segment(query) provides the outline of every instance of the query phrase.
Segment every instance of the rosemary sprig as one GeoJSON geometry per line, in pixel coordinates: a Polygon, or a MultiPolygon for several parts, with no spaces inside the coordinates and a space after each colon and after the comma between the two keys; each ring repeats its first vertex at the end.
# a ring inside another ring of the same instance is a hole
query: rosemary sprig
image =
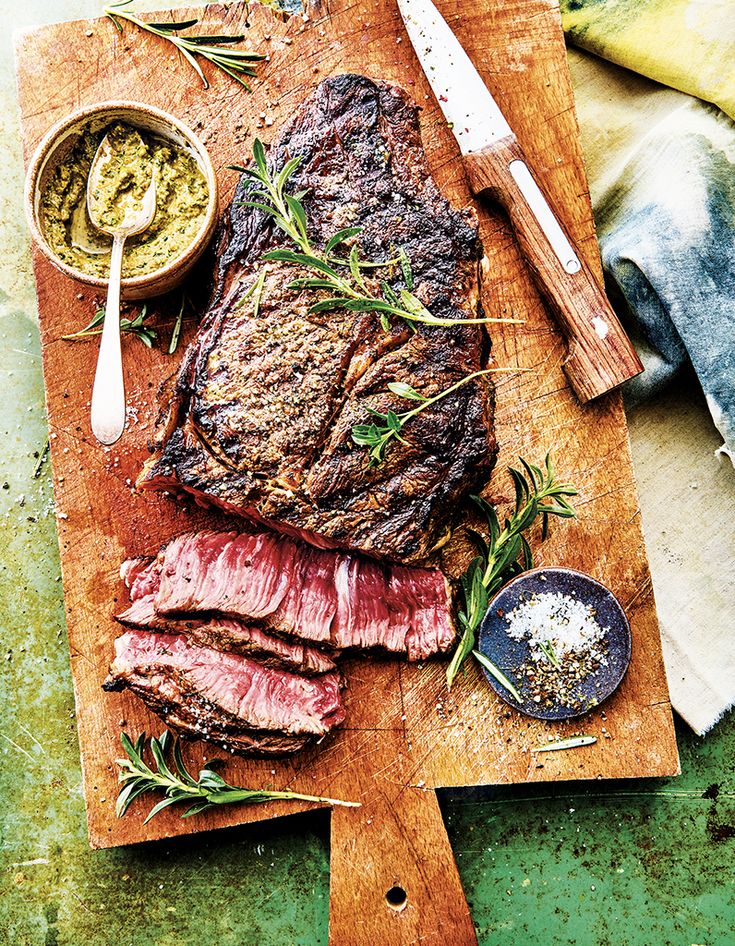
{"type": "MultiPolygon", "coordinates": [[[[131,334],[138,338],[146,347],[152,348],[158,336],[156,330],[144,323],[148,313],[145,303],[139,313],[132,318],[122,317],[120,321],[120,332],[131,334]]],[[[102,334],[102,326],[105,316],[105,308],[98,308],[87,326],[73,334],[62,336],[62,340],[73,341],[102,334]]]]}
{"type": "Polygon", "coordinates": [[[120,769],[118,780],[121,786],[116,805],[116,815],[122,818],[135,798],[149,792],[163,792],[165,797],[154,806],[144,820],[144,825],[165,808],[178,803],[190,804],[181,817],[189,817],[218,805],[237,803],[251,804],[279,800],[296,800],[322,802],[340,806],[358,807],[359,803],[349,802],[286,791],[255,790],[229,785],[208,763],[199,773],[196,779],[186,770],[179,740],[174,738],[169,731],[164,731],[160,737],[150,739],[149,746],[155,768],[148,767],[143,758],[146,736],[143,732],[134,744],[125,732],[121,733],[121,739],[127,758],[115,760],[120,769]],[[173,766],[166,760],[169,755],[173,761],[173,766]]]}
{"type": "Polygon", "coordinates": [[[459,324],[482,324],[504,322],[520,324],[523,320],[486,318],[476,319],[444,319],[434,316],[412,291],[413,279],[410,262],[404,251],[399,250],[396,258],[379,262],[366,261],[361,258],[358,242],[353,242],[347,256],[338,255],[335,251],[360,234],[361,227],[344,228],[333,234],[321,250],[313,246],[308,234],[308,223],[303,201],[306,192],[286,193],[286,185],[301,163],[301,156],[292,157],[274,177],[269,173],[263,143],[256,138],[253,145],[254,167],[229,166],[250,178],[252,185],[244,205],[257,209],[271,217],[279,229],[289,237],[296,249],[276,249],[265,254],[263,260],[291,263],[310,272],[312,276],[294,279],[287,287],[293,290],[327,290],[331,295],[310,305],[310,313],[321,313],[339,309],[379,313],[384,330],[390,330],[390,317],[399,317],[410,324],[417,323],[445,326],[459,324]],[[380,281],[381,295],[374,295],[363,276],[363,270],[390,266],[400,263],[406,288],[396,290],[385,280],[380,281]]]}
{"type": "Polygon", "coordinates": [[[196,57],[201,56],[241,84],[250,92],[250,87],[244,77],[256,76],[256,70],[252,64],[264,60],[267,56],[245,50],[221,48],[241,42],[245,34],[181,36],[177,34],[198,24],[198,19],[166,23],[155,23],[144,21],[133,13],[121,8],[129,6],[132,0],[119,0],[104,7],[103,12],[112,20],[119,32],[123,32],[119,19],[129,22],[150,34],[163,38],[175,46],[199,76],[205,88],[209,88],[209,84],[196,57]]]}
{"type": "Polygon", "coordinates": [[[356,445],[370,448],[369,459],[370,466],[379,465],[384,459],[385,450],[392,438],[406,444],[401,434],[406,424],[415,416],[452,393],[464,385],[478,377],[498,372],[521,371],[530,369],[510,368],[490,368],[473,372],[433,397],[427,397],[405,382],[391,382],[387,386],[391,392],[405,399],[422,402],[411,410],[399,413],[390,410],[385,413],[366,407],[366,411],[381,423],[361,424],[353,425],[351,433],[352,440],[356,445]]]}
{"type": "Polygon", "coordinates": [[[460,581],[463,604],[457,615],[462,636],[446,672],[447,684],[450,688],[460,668],[475,646],[476,632],[486,612],[490,599],[512,577],[533,567],[533,555],[529,543],[523,534],[540,516],[542,520],[542,539],[546,537],[549,517],[572,518],[577,515],[567,499],[578,494],[573,484],[556,481],[550,455],[546,455],[543,470],[520,457],[520,463],[524,472],[513,468],[508,468],[515,487],[515,508],[501,527],[495,508],[479,496],[472,497],[486,517],[489,534],[487,538],[474,531],[469,534],[477,546],[479,554],[471,563],[460,581]]]}

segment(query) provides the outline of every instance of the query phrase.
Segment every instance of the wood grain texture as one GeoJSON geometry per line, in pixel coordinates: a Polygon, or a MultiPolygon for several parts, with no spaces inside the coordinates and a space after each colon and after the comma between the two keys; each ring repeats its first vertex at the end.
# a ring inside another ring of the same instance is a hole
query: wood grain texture
{"type": "MultiPolygon", "coordinates": [[[[534,368],[533,373],[498,376],[496,430],[502,453],[485,495],[502,504],[512,497],[504,468],[520,454],[537,459],[553,448],[558,472],[580,486],[578,522],[553,525],[551,538],[539,549],[539,563],[574,566],[609,584],[626,608],[634,632],[632,665],[616,696],[581,723],[549,724],[524,718],[503,705],[472,666],[447,694],[442,662],[413,666],[389,660],[347,662],[346,725],[335,738],[288,761],[231,759],[223,771],[228,780],[250,786],[272,786],[362,801],[361,815],[332,814],[333,944],[437,941],[436,917],[451,915],[459,944],[473,940],[448,847],[439,825],[433,787],[675,774],[678,760],[622,407],[615,394],[581,409],[562,372],[566,344],[540,301],[505,218],[482,203],[478,208],[488,262],[483,301],[489,313],[522,317],[526,324],[492,332],[496,363],[534,368]],[[530,750],[543,741],[580,730],[599,736],[596,746],[537,758],[530,750]],[[386,880],[406,888],[410,906],[398,913],[385,903],[386,880]],[[431,904],[439,882],[453,892],[440,907],[431,904]],[[374,926],[357,923],[367,907],[374,911],[374,926]],[[441,880],[433,864],[446,865],[446,880],[441,880]]],[[[171,808],[143,828],[141,803],[121,822],[113,816],[120,729],[159,731],[162,725],[132,695],[101,692],[117,629],[110,616],[126,598],[117,574],[120,561],[132,553],[152,553],[171,535],[213,519],[163,496],[136,495],[131,486],[145,456],[156,409],[156,390],[177,362],[159,350],[147,351],[134,339],[124,339],[128,399],[133,411],[124,440],[112,448],[100,448],[89,431],[89,402],[96,352],[94,343],[65,343],[60,336],[86,323],[97,301],[34,254],[62,564],[90,839],[94,847],[112,846],[269,818],[310,807],[292,802],[217,810],[183,822],[171,808]]],[[[428,159],[441,190],[458,206],[472,203],[459,153],[417,64],[394,4],[379,0],[332,0],[311,10],[309,22],[241,4],[207,7],[205,30],[245,31],[255,47],[271,52],[250,96],[227,77],[209,72],[212,87],[205,92],[187,66],[154,39],[126,26],[121,37],[107,20],[49,26],[18,37],[17,59],[26,159],[49,126],[77,106],[111,98],[140,99],[176,113],[204,139],[216,166],[225,203],[237,179],[226,165],[247,159],[255,132],[267,141],[320,78],[351,70],[401,83],[423,106],[422,128],[428,159]]],[[[532,164],[597,278],[600,269],[557,8],[550,0],[443,0],[440,6],[514,126],[532,164]]],[[[444,551],[445,566],[456,574],[467,554],[459,537],[444,551]]],[[[192,765],[220,753],[201,743],[186,749],[192,765]]],[[[158,305],[162,317],[174,318],[178,294],[158,305]]],[[[181,10],[176,20],[203,12],[181,10]]]]}
{"type": "MultiPolygon", "coordinates": [[[[581,258],[575,272],[569,272],[553,250],[519,183],[511,174],[511,165],[515,162],[528,167],[523,150],[514,136],[501,139],[481,150],[464,156],[464,163],[471,188],[476,195],[492,195],[506,211],[525,260],[542,295],[554,314],[568,343],[568,351],[563,363],[563,369],[573,389],[583,404],[615,389],[642,372],[643,365],[588,264],[581,258]]],[[[562,194],[562,200],[568,200],[570,195],[562,194]]],[[[557,208],[555,216],[561,219],[557,208]]]]}

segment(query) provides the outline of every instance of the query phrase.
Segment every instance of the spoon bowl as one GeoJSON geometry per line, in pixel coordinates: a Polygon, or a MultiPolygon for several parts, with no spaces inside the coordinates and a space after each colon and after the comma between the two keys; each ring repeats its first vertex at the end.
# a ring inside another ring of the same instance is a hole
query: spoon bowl
{"type": "MultiPolygon", "coordinates": [[[[91,410],[91,427],[96,438],[105,445],[115,443],[122,434],[125,424],[126,411],[120,335],[120,296],[123,252],[126,239],[145,231],[153,221],[156,210],[156,184],[155,173],[151,172],[150,182],[141,199],[137,196],[135,187],[128,186],[124,168],[122,182],[114,191],[117,201],[112,205],[102,197],[102,185],[125,157],[120,151],[110,133],[101,140],[88,174],[86,201],[88,217],[93,226],[113,239],[105,314],[92,395],[91,410]]],[[[131,128],[130,136],[137,137],[141,151],[145,152],[145,146],[139,134],[131,128]]]]}
{"type": "MultiPolygon", "coordinates": [[[[156,205],[156,185],[155,174],[151,174],[150,183],[141,200],[137,197],[133,188],[122,189],[119,193],[118,215],[113,222],[107,219],[110,211],[105,201],[100,195],[104,177],[116,160],[116,151],[109,133],[104,136],[97,149],[88,176],[86,198],[87,211],[90,221],[96,229],[113,238],[120,237],[125,239],[143,232],[150,226],[155,215],[156,205]]],[[[131,128],[129,134],[136,137],[142,148],[145,147],[139,134],[131,128]]]]}

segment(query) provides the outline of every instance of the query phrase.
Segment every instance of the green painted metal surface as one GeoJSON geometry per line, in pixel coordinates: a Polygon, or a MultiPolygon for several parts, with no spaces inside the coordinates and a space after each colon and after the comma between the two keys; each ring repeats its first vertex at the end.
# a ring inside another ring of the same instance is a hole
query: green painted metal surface
{"type": "MultiPolygon", "coordinates": [[[[0,217],[0,626],[2,663],[0,689],[0,942],[21,946],[275,946],[326,944],[328,915],[328,815],[299,816],[263,825],[135,848],[93,852],[87,847],[67,643],[65,632],[49,466],[38,462],[47,437],[28,239],[21,208],[22,169],[10,40],[11,27],[97,13],[96,4],[82,0],[31,0],[20,5],[3,0],[0,75],[0,217]]],[[[730,717],[703,741],[680,729],[683,776],[672,780],[452,792],[442,795],[448,828],[483,946],[517,943],[526,946],[605,946],[730,946],[735,943],[735,799],[735,728],[730,717]]]]}

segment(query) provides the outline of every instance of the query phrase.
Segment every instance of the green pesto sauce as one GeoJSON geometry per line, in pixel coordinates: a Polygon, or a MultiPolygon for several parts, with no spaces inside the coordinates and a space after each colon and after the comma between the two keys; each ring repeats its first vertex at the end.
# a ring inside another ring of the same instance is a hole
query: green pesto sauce
{"type": "Polygon", "coordinates": [[[119,122],[93,132],[85,128],[72,150],[52,173],[41,199],[40,210],[41,225],[49,246],[63,262],[89,275],[106,278],[109,272],[111,240],[91,225],[86,208],[86,193],[89,171],[101,139],[109,132],[114,140],[113,156],[106,166],[98,190],[93,196],[104,225],[112,228],[119,224],[124,208],[141,201],[153,173],[156,178],[156,212],[151,225],[142,233],[126,241],[123,258],[122,275],[126,277],[145,275],[161,268],[178,256],[194,241],[204,221],[209,199],[206,181],[193,155],[177,145],[119,122]]]}
{"type": "Polygon", "coordinates": [[[108,131],[105,154],[97,162],[94,174],[95,182],[93,188],[91,176],[87,185],[87,200],[90,211],[90,218],[95,225],[105,230],[114,230],[134,218],[139,217],[142,210],[144,197],[153,175],[153,164],[149,149],[137,130],[118,123],[108,131]]]}

